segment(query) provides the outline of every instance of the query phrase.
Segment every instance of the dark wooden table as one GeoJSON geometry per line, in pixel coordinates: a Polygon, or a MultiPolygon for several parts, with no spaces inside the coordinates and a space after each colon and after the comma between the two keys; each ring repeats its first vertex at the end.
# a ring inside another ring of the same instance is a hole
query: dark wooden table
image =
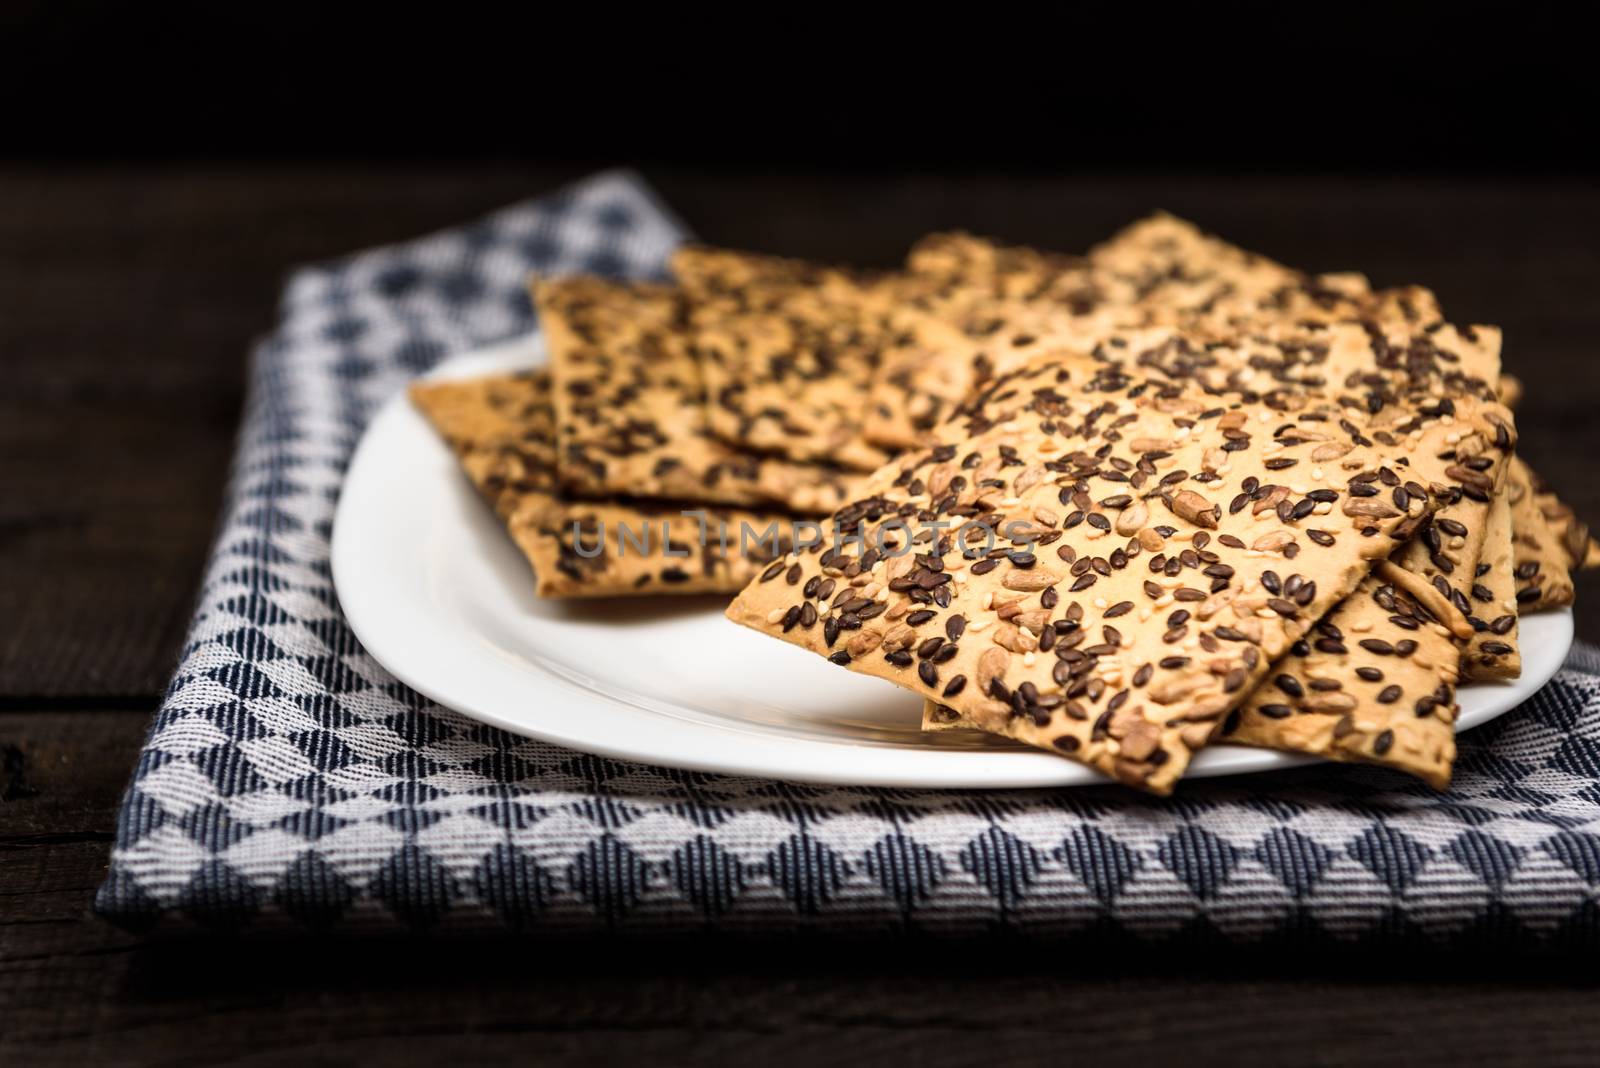
{"type": "MultiPolygon", "coordinates": [[[[704,1057],[867,1063],[904,1055],[926,1064],[1049,1062],[1071,1053],[1113,1063],[1389,1059],[1439,1065],[1477,1056],[1541,1064],[1592,1063],[1600,1046],[1600,970],[1583,961],[1171,959],[1065,960],[1012,946],[967,950],[885,946],[785,948],[275,939],[139,938],[102,925],[88,911],[114,829],[116,803],[181,641],[215,517],[241,399],[243,356],[251,338],[270,327],[279,282],[289,266],[444,226],[577,177],[585,167],[118,169],[0,168],[0,991],[0,1063],[500,1059],[606,1064],[630,1056],[670,1063],[704,1057]]],[[[1504,325],[1507,363],[1529,386],[1519,418],[1524,452],[1590,521],[1600,520],[1600,377],[1600,188],[1591,182],[1548,180],[1123,178],[714,175],[651,170],[647,177],[706,240],[886,266],[925,230],[956,226],[1053,247],[1080,250],[1138,214],[1163,205],[1250,247],[1311,270],[1362,268],[1378,283],[1430,284],[1456,319],[1504,325]]],[[[1579,635],[1600,639],[1600,582],[1579,580],[1579,635]]]]}

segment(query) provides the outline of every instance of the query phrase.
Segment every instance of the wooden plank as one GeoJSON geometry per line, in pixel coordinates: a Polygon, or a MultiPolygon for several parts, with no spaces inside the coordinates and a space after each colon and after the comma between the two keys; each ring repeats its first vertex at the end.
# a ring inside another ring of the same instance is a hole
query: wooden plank
{"type": "Polygon", "coordinates": [[[102,876],[116,822],[116,809],[148,726],[149,710],[76,710],[68,711],[0,711],[0,881],[4,919],[38,923],[81,919],[102,876]]]}
{"type": "Polygon", "coordinates": [[[61,1004],[37,1030],[38,1009],[12,1019],[21,1029],[0,1048],[22,1063],[168,1060],[179,1050],[186,1061],[433,1063],[443,1059],[571,1064],[646,1062],[740,1063],[874,1065],[896,1056],[931,1064],[1087,1063],[1129,1065],[1171,1062],[1282,1064],[1285,1058],[1320,1064],[1405,1062],[1420,1065],[1467,1063],[1574,1065],[1592,1063],[1592,991],[1489,987],[1473,983],[1362,982],[1200,975],[1147,978],[1048,974],[1035,966],[1009,972],[980,966],[955,979],[939,978],[963,958],[919,956],[825,975],[712,958],[702,967],[619,967],[606,976],[526,949],[511,963],[509,948],[448,957],[434,948],[336,947],[360,965],[341,968],[330,952],[298,952],[293,959],[243,952],[223,958],[178,955],[162,963],[103,958],[100,983],[55,991],[61,1004]]]}

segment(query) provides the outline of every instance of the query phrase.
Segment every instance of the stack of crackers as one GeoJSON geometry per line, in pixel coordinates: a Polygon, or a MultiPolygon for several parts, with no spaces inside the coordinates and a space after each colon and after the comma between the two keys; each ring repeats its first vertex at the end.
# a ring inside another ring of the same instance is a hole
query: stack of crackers
{"type": "Polygon", "coordinates": [[[919,241],[900,272],[872,274],[753,254],[689,246],[674,255],[672,285],[558,277],[532,281],[549,370],[419,385],[411,393],[533,565],[542,597],[734,592],[730,619],[920,695],[926,730],[967,729],[999,734],[1089,765],[1126,784],[1165,795],[1203,745],[1237,743],[1403,769],[1442,789],[1451,777],[1458,684],[1517,677],[1519,617],[1572,602],[1571,569],[1600,564],[1600,544],[1516,454],[1515,381],[1502,374],[1499,329],[1451,324],[1426,288],[1375,289],[1359,274],[1309,275],[1230,245],[1168,215],[1141,220],[1081,257],[1007,246],[959,233],[919,241]]]}

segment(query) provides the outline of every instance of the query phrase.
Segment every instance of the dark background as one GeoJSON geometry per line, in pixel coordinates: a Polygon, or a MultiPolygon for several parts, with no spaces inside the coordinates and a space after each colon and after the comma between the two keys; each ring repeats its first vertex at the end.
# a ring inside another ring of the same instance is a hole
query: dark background
{"type": "MultiPolygon", "coordinates": [[[[955,227],[1076,251],[1154,207],[1168,207],[1240,244],[1307,270],[1362,269],[1378,284],[1427,283],[1455,318],[1504,326],[1507,366],[1527,381],[1520,449],[1592,521],[1599,520],[1600,190],[1592,162],[1597,97],[1589,36],[1573,8],[1224,8],[1036,11],[919,8],[878,27],[864,11],[594,9],[590,23],[544,10],[0,3],[0,926],[0,1062],[549,1060],[561,1063],[707,1059],[914,1063],[1354,1061],[1587,1063],[1600,1040],[1592,962],[1511,957],[1277,960],[1236,954],[1065,959],[1034,947],[597,945],[204,937],[148,940],[104,927],[87,910],[115,828],[115,807],[187,626],[237,426],[245,351],[271,324],[281,278],[294,265],[413,236],[552,189],[601,166],[634,164],[698,235],[719,243],[888,266],[924,231],[955,227]]],[[[1600,640],[1600,582],[1579,579],[1579,636],[1600,640]]]]}
{"type": "Polygon", "coordinates": [[[0,81],[8,108],[1,152],[10,158],[69,160],[485,160],[583,163],[614,160],[735,170],[884,171],[1272,172],[1519,174],[1589,171],[1597,96],[1592,38],[1574,5],[1073,5],[1050,9],[916,8],[886,19],[868,10],[751,9],[482,7],[364,10],[334,4],[125,4],[37,0],[0,4],[0,81]]]}

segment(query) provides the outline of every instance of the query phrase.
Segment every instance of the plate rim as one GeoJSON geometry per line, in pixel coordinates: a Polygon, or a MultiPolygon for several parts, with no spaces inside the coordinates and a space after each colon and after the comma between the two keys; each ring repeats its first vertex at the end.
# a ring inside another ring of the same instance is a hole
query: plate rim
{"type": "MultiPolygon", "coordinates": [[[[476,680],[443,662],[447,652],[462,656],[461,635],[438,633],[445,645],[419,649],[397,620],[426,623],[428,614],[373,580],[359,513],[372,472],[386,460],[379,450],[389,435],[421,433],[455,471],[454,458],[412,407],[403,388],[380,407],[362,433],[341,481],[330,546],[330,567],[339,604],[357,640],[376,663],[402,683],[440,705],[510,733],[609,758],[700,772],[842,786],[923,789],[1021,789],[1104,784],[1111,782],[1088,767],[1028,749],[947,750],[864,744],[859,738],[821,739],[769,734],[696,720],[677,722],[683,737],[647,748],[628,744],[629,733],[618,730],[615,741],[551,723],[504,711],[504,696],[484,690],[504,680],[505,666],[481,659],[475,666],[487,672],[476,680]],[[744,746],[691,745],[714,738],[746,738],[744,746]]],[[[1550,657],[1547,671],[1528,673],[1516,680],[1472,684],[1462,690],[1503,690],[1487,712],[1464,713],[1458,733],[1497,719],[1542,688],[1561,667],[1575,637],[1571,607],[1538,616],[1555,623],[1559,655],[1550,657]]],[[[523,335],[447,358],[419,380],[451,380],[499,370],[541,366],[542,354],[535,335],[523,335]]],[[[1326,762],[1317,756],[1221,745],[1202,750],[1184,780],[1260,773],[1326,762]]],[[[650,717],[659,729],[662,713],[545,668],[538,677],[581,702],[599,702],[612,717],[650,717]]],[[[562,716],[577,723],[588,719],[565,705],[562,716]]]]}

